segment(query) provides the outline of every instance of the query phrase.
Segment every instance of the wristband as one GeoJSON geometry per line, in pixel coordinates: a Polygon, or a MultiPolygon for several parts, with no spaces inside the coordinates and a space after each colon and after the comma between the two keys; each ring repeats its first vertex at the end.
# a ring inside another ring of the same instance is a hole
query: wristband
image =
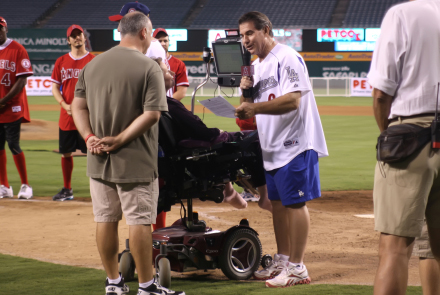
{"type": "Polygon", "coordinates": [[[93,136],[96,136],[92,133],[90,134],[87,136],[86,135],[85,142],[86,144],[88,140],[88,139],[93,136]]]}
{"type": "Polygon", "coordinates": [[[59,102],[59,103],[61,106],[64,101],[65,100],[63,100],[59,102]]]}

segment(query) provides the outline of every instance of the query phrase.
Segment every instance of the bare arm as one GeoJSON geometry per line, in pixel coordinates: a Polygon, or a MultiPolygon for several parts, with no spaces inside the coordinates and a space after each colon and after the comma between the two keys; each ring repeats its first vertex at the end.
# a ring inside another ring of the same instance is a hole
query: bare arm
{"type": "MultiPolygon", "coordinates": [[[[89,116],[89,112],[86,99],[78,97],[75,97],[71,105],[72,109],[72,116],[74,120],[75,125],[78,131],[84,139],[89,135],[93,133],[90,123],[89,116]]],[[[87,147],[92,154],[102,154],[101,150],[94,145],[99,141],[99,138],[95,136],[90,136],[86,143],[87,147]]]]}
{"type": "Polygon", "coordinates": [[[237,108],[235,114],[238,118],[243,119],[247,119],[259,114],[281,115],[292,111],[298,109],[300,103],[301,93],[300,91],[288,93],[270,101],[258,103],[254,103],[244,102],[237,108]]]}
{"type": "Polygon", "coordinates": [[[189,87],[185,86],[177,86],[177,91],[173,94],[173,98],[180,101],[181,100],[186,96],[187,88],[189,87]]]}
{"type": "Polygon", "coordinates": [[[381,132],[387,129],[388,128],[389,120],[388,118],[390,113],[391,105],[393,100],[393,96],[387,94],[375,88],[373,90],[373,109],[375,118],[378,126],[381,132]]]}
{"type": "Polygon", "coordinates": [[[105,152],[109,152],[113,151],[137,138],[143,134],[159,121],[161,115],[161,111],[146,111],[138,117],[122,132],[116,136],[112,137],[105,137],[100,140],[94,144],[95,148],[99,146],[101,150],[105,152]]]}
{"type": "Polygon", "coordinates": [[[18,76],[15,83],[11,88],[10,91],[2,98],[0,100],[0,108],[5,106],[7,103],[9,101],[19,94],[21,90],[25,87],[27,80],[27,76],[18,76]]]}
{"type": "Polygon", "coordinates": [[[56,83],[52,83],[52,92],[54,97],[61,106],[61,107],[65,109],[68,114],[68,115],[72,116],[71,107],[71,105],[67,104],[61,94],[60,89],[61,85],[60,85],[56,83]]]}

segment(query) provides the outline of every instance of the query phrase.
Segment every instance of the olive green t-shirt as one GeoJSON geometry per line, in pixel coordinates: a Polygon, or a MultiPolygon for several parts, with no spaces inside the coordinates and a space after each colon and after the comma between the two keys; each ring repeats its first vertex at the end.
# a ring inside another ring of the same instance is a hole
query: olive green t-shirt
{"type": "MultiPolygon", "coordinates": [[[[86,98],[92,132],[98,137],[115,136],[122,132],[139,116],[145,111],[168,111],[163,73],[158,64],[138,51],[124,47],[117,46],[99,55],[86,65],[81,72],[75,90],[75,97],[86,98]]],[[[155,124],[144,134],[109,154],[103,155],[92,155],[88,151],[87,162],[87,176],[117,183],[150,182],[157,178],[158,134],[158,124],[155,124]]]]}

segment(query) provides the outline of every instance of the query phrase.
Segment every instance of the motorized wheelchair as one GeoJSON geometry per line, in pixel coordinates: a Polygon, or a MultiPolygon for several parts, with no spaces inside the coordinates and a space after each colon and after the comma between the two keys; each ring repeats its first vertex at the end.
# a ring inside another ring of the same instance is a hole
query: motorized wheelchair
{"type": "MultiPolygon", "coordinates": [[[[175,128],[171,115],[164,111],[159,122],[159,135],[160,155],[158,161],[159,178],[162,184],[159,194],[158,211],[169,211],[174,204],[181,203],[183,216],[171,226],[153,231],[153,256],[161,285],[166,287],[170,285],[171,276],[169,271],[183,272],[195,270],[221,269],[228,278],[236,280],[249,279],[258,268],[260,264],[262,255],[262,247],[256,231],[250,227],[247,219],[243,219],[234,226],[225,231],[212,230],[203,220],[198,220],[198,214],[194,212],[192,200],[196,198],[205,201],[213,201],[220,204],[223,200],[223,190],[225,183],[232,182],[251,188],[252,184],[248,168],[257,162],[259,157],[255,151],[259,148],[259,144],[256,140],[258,136],[256,131],[246,134],[239,132],[231,134],[233,142],[222,142],[212,145],[208,142],[191,140],[176,142],[175,128]],[[181,200],[187,200],[186,209],[181,200]]],[[[135,267],[129,248],[129,242],[127,239],[126,248],[120,255],[120,272],[127,281],[133,279],[135,267]]]]}

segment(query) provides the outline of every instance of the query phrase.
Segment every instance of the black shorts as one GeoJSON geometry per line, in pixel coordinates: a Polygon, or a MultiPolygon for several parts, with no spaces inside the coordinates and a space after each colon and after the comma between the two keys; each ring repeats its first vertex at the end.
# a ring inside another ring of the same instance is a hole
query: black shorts
{"type": "Polygon", "coordinates": [[[3,150],[5,147],[5,142],[7,141],[10,146],[15,144],[19,145],[21,126],[22,118],[21,118],[16,121],[9,123],[0,123],[0,150],[3,150]]]}
{"type": "Polygon", "coordinates": [[[66,131],[59,129],[59,152],[63,154],[75,152],[78,149],[82,151],[80,152],[87,153],[87,147],[85,142],[77,130],[72,130],[66,131]]]}

